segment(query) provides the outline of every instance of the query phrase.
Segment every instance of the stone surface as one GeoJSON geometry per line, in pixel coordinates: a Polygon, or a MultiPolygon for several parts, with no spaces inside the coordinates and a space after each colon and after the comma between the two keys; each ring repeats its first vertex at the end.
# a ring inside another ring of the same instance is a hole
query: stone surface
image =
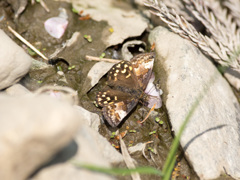
{"type": "MultiPolygon", "coordinates": [[[[111,35],[104,40],[104,41],[108,47],[114,45],[122,43],[126,38],[140,36],[147,27],[147,23],[140,14],[136,13],[131,7],[126,4],[125,5],[126,7],[119,8],[114,5],[114,1],[112,0],[106,0],[102,1],[98,0],[80,0],[82,1],[76,0],[70,0],[73,2],[73,6],[76,10],[80,12],[82,9],[83,11],[83,15],[90,14],[91,18],[97,21],[107,21],[112,31],[111,35]]],[[[105,33],[106,34],[110,32],[108,28],[105,33]]]]}
{"type": "Polygon", "coordinates": [[[32,63],[31,68],[32,72],[34,70],[39,70],[46,69],[52,66],[53,65],[46,64],[48,63],[43,62],[33,59],[32,58],[32,63]]]}
{"type": "Polygon", "coordinates": [[[5,93],[12,96],[18,96],[30,94],[32,93],[26,88],[20,84],[16,83],[18,84],[15,84],[5,90],[4,93],[5,93]]]}
{"type": "Polygon", "coordinates": [[[46,85],[41,87],[34,92],[35,95],[46,95],[52,98],[54,98],[58,100],[59,101],[66,102],[70,104],[74,105],[78,104],[78,96],[77,91],[76,91],[69,87],[61,86],[46,85]]]}
{"type": "Polygon", "coordinates": [[[228,68],[224,74],[225,78],[229,81],[229,83],[233,86],[239,91],[240,91],[240,72],[236,71],[232,69],[228,68]]]}
{"type": "Polygon", "coordinates": [[[7,2],[12,6],[10,7],[14,10],[15,14],[14,17],[16,20],[19,16],[25,9],[28,3],[28,1],[26,0],[16,0],[18,1],[14,0],[7,0],[7,2]]]}
{"type": "Polygon", "coordinates": [[[56,100],[47,96],[41,96],[35,97],[31,96],[17,97],[11,97],[0,95],[0,152],[1,156],[0,161],[0,179],[14,180],[16,179],[21,180],[25,179],[30,175],[41,165],[49,160],[57,152],[71,141],[74,135],[77,132],[81,118],[76,110],[70,105],[56,100]]]}
{"type": "MultiPolygon", "coordinates": [[[[117,163],[123,161],[122,155],[113,148],[108,141],[104,138],[96,131],[92,129],[86,125],[81,124],[81,125],[75,138],[74,137],[74,141],[77,147],[76,153],[71,159],[79,164],[87,164],[94,165],[102,167],[110,167],[110,163],[117,163]]],[[[56,164],[49,167],[45,168],[33,177],[33,180],[38,180],[53,179],[64,180],[87,179],[106,180],[115,179],[109,175],[98,173],[92,172],[81,168],[77,168],[69,162],[64,162],[66,163],[56,164]]],[[[61,154],[61,157],[67,156],[67,151],[61,154]]],[[[70,152],[70,146],[68,150],[70,152]]],[[[83,116],[86,118],[88,117],[83,116]]]]}
{"type": "Polygon", "coordinates": [[[38,174],[34,177],[33,176],[32,180],[45,180],[49,179],[58,180],[85,180],[83,179],[89,180],[113,180],[114,178],[103,174],[90,172],[86,170],[80,169],[82,170],[78,169],[77,168],[70,164],[57,164],[59,165],[48,167],[50,168],[45,169],[38,174]]]}
{"type": "Polygon", "coordinates": [[[12,85],[19,81],[29,70],[31,65],[32,61],[31,57],[25,53],[23,49],[21,48],[14,42],[0,29],[0,40],[1,38],[0,45],[0,89],[3,89],[12,85]]]}
{"type": "MultiPolygon", "coordinates": [[[[90,70],[87,75],[87,78],[90,80],[85,81],[85,84],[83,86],[85,90],[83,91],[87,92],[94,86],[98,83],[101,78],[111,69],[114,64],[114,63],[103,62],[99,62],[95,64],[94,64],[90,70]]],[[[117,60],[116,63],[118,62],[117,60]]]]}
{"type": "Polygon", "coordinates": [[[140,51],[143,52],[144,52],[144,49],[146,49],[146,43],[142,41],[138,40],[130,40],[132,41],[128,41],[124,43],[121,49],[121,53],[123,58],[121,59],[126,60],[131,61],[129,60],[133,58],[133,54],[129,51],[129,48],[138,47],[136,46],[140,47],[138,49],[139,53],[140,51]]]}
{"type": "Polygon", "coordinates": [[[97,113],[92,113],[79,106],[75,106],[75,107],[78,111],[81,116],[86,117],[84,118],[87,125],[93,129],[97,131],[99,130],[100,120],[99,115],[95,114],[97,113]]]}
{"type": "Polygon", "coordinates": [[[178,133],[181,125],[192,106],[204,88],[207,89],[204,93],[204,97],[200,102],[190,120],[181,138],[180,142],[185,151],[185,155],[196,172],[201,179],[214,179],[225,173],[237,179],[240,179],[240,145],[239,141],[240,129],[240,108],[236,98],[227,82],[221,75],[210,61],[196,48],[189,42],[183,39],[177,35],[162,27],[156,27],[150,34],[149,41],[156,44],[156,50],[157,58],[155,65],[156,79],[161,79],[161,87],[163,90],[163,96],[169,115],[173,130],[178,133]],[[211,78],[213,81],[209,84],[211,78]]]}

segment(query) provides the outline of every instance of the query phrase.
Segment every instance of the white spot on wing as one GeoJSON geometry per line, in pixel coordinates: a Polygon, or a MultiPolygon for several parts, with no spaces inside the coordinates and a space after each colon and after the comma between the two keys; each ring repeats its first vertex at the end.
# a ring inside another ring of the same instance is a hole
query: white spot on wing
{"type": "Polygon", "coordinates": [[[126,112],[122,110],[118,110],[117,112],[119,115],[121,120],[122,119],[125,117],[127,113],[126,112]]]}
{"type": "Polygon", "coordinates": [[[150,61],[146,63],[144,63],[144,67],[147,69],[149,69],[153,67],[153,60],[150,61]]]}

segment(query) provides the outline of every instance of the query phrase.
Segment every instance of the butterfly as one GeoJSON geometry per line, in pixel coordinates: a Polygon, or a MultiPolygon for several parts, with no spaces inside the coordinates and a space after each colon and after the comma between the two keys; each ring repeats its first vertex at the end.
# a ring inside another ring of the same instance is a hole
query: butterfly
{"type": "Polygon", "coordinates": [[[96,98],[96,102],[98,106],[102,107],[103,116],[112,127],[118,126],[121,122],[132,110],[138,103],[138,102],[143,100],[147,96],[144,92],[151,76],[154,62],[154,57],[155,59],[154,53],[143,53],[134,57],[129,61],[122,61],[114,65],[109,71],[107,77],[107,81],[106,85],[102,90],[97,93],[96,98]]]}

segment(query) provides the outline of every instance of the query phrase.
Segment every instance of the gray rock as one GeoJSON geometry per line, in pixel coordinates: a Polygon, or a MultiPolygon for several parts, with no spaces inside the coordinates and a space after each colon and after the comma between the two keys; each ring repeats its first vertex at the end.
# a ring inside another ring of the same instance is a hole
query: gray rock
{"type": "Polygon", "coordinates": [[[78,104],[78,96],[77,91],[76,91],[69,87],[59,86],[45,85],[47,86],[43,86],[36,90],[34,93],[36,96],[41,95],[46,95],[52,98],[54,98],[60,101],[66,102],[70,104],[74,105],[78,104]]]}
{"type": "Polygon", "coordinates": [[[46,64],[48,63],[43,62],[33,59],[32,60],[31,70],[33,71],[36,70],[41,70],[46,69],[51,67],[53,65],[46,64]]]}
{"type": "Polygon", "coordinates": [[[20,84],[16,83],[18,84],[15,84],[5,90],[4,93],[5,93],[12,96],[18,96],[30,94],[32,93],[26,88],[20,84]]]}
{"type": "Polygon", "coordinates": [[[78,116],[78,112],[70,105],[56,100],[47,96],[42,96],[34,97],[30,96],[18,97],[11,97],[0,95],[0,152],[1,156],[0,161],[0,179],[14,180],[16,179],[21,180],[25,179],[41,165],[46,162],[57,152],[71,141],[78,128],[82,118],[78,116]]]}
{"type": "Polygon", "coordinates": [[[7,0],[7,1],[11,6],[15,13],[14,17],[15,19],[19,17],[19,16],[25,9],[28,3],[28,1],[26,0],[7,0]]]}
{"type": "Polygon", "coordinates": [[[80,116],[84,117],[84,119],[87,125],[93,129],[97,131],[99,130],[100,120],[99,115],[95,114],[97,113],[92,113],[79,106],[75,106],[75,107],[78,111],[80,115],[80,116]]]}
{"type": "Polygon", "coordinates": [[[91,88],[97,84],[102,77],[103,76],[111,69],[114,64],[115,63],[101,62],[97,62],[97,63],[93,65],[93,66],[90,70],[87,75],[87,78],[90,80],[85,81],[84,86],[83,84],[84,89],[84,93],[85,92],[87,93],[91,88]]]}
{"type": "Polygon", "coordinates": [[[239,91],[240,91],[240,72],[237,71],[230,68],[229,68],[225,71],[224,75],[226,79],[227,79],[229,83],[239,91]]]}
{"type": "Polygon", "coordinates": [[[109,25],[109,28],[105,30],[104,34],[106,35],[104,42],[106,42],[107,47],[118,44],[122,43],[124,40],[130,37],[135,37],[141,35],[143,32],[147,27],[147,23],[140,14],[134,11],[131,7],[126,4],[125,3],[125,8],[129,9],[127,10],[123,10],[123,8],[118,8],[114,5],[114,1],[112,0],[106,0],[102,1],[94,0],[88,1],[90,0],[80,0],[82,1],[75,0],[71,0],[73,4],[73,7],[78,11],[84,10],[83,15],[90,14],[92,19],[96,20],[97,21],[107,21],[109,25]],[[110,27],[112,28],[114,32],[109,32],[110,27]],[[110,33],[111,33],[110,36],[107,36],[110,33]]]}
{"type": "MultiPolygon", "coordinates": [[[[75,163],[92,165],[109,168],[111,163],[117,163],[123,161],[122,155],[113,148],[108,141],[104,138],[96,131],[87,126],[82,124],[78,131],[78,132],[74,140],[77,145],[77,151],[75,155],[72,159],[75,163]]],[[[64,180],[87,179],[106,180],[115,179],[108,175],[89,171],[82,168],[77,168],[69,162],[58,164],[53,165],[49,167],[45,168],[38,173],[32,180],[38,180],[53,179],[64,180]]]]}
{"type": "Polygon", "coordinates": [[[155,42],[157,58],[155,65],[157,79],[161,79],[161,88],[163,88],[163,96],[169,115],[173,130],[177,134],[183,121],[201,92],[209,86],[210,79],[214,79],[210,84],[209,89],[204,92],[204,97],[200,102],[190,120],[181,138],[180,142],[185,151],[185,155],[193,167],[200,179],[213,179],[218,177],[222,174],[226,173],[239,180],[240,176],[240,145],[239,141],[240,113],[240,108],[238,102],[229,85],[210,61],[196,48],[189,42],[183,39],[179,36],[162,27],[157,27],[151,33],[149,39],[151,43],[155,42]]]}
{"type": "Polygon", "coordinates": [[[133,54],[130,52],[128,48],[130,47],[134,47],[139,46],[139,51],[145,52],[144,51],[144,50],[146,47],[146,43],[142,41],[138,40],[133,40],[131,41],[127,41],[127,42],[123,44],[121,51],[121,53],[124,61],[125,60],[130,61],[131,58],[133,58],[133,54]],[[144,48],[144,49],[140,47],[141,44],[144,48]]]}
{"type": "Polygon", "coordinates": [[[25,53],[23,49],[22,49],[5,34],[4,31],[0,30],[0,40],[1,38],[0,45],[0,89],[3,89],[12,85],[19,81],[29,70],[31,65],[32,61],[31,57],[25,53]]]}
{"type": "Polygon", "coordinates": [[[70,164],[57,164],[59,165],[52,166],[42,171],[30,180],[111,180],[115,179],[111,177],[103,174],[91,172],[87,170],[82,169],[78,169],[72,165],[70,164]]]}

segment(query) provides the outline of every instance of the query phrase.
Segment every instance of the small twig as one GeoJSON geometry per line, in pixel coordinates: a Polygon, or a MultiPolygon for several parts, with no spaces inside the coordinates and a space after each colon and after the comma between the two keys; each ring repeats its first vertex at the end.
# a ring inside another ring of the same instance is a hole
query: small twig
{"type": "Polygon", "coordinates": [[[149,141],[145,143],[146,145],[152,143],[153,143],[153,141],[149,141]]]}
{"type": "Polygon", "coordinates": [[[146,120],[149,116],[151,112],[155,109],[156,103],[155,103],[152,107],[147,115],[144,119],[145,120],[143,120],[140,122],[141,124],[146,121],[146,120]]]}
{"type": "Polygon", "coordinates": [[[48,12],[50,12],[50,11],[46,4],[43,0],[41,0],[40,3],[43,8],[48,12]]]}
{"type": "MultiPolygon", "coordinates": [[[[123,157],[124,161],[129,169],[136,168],[135,164],[134,164],[133,160],[130,155],[126,146],[123,140],[122,139],[121,135],[120,138],[120,144],[121,150],[123,157]]],[[[135,172],[137,173],[131,173],[131,175],[132,179],[137,180],[141,180],[139,173],[135,172]]]]}
{"type": "Polygon", "coordinates": [[[152,143],[153,143],[153,141],[149,141],[145,143],[144,142],[144,147],[142,149],[142,153],[144,158],[148,160],[147,155],[145,153],[146,145],[152,143]]]}
{"type": "Polygon", "coordinates": [[[35,52],[45,60],[48,61],[48,58],[44,55],[31,44],[19,34],[9,26],[8,27],[9,31],[12,33],[21,41],[35,52]]]}
{"type": "Polygon", "coordinates": [[[110,59],[97,57],[86,55],[86,59],[92,61],[90,60],[99,61],[103,61],[113,63],[117,63],[121,61],[121,60],[114,59],[110,59]]]}

